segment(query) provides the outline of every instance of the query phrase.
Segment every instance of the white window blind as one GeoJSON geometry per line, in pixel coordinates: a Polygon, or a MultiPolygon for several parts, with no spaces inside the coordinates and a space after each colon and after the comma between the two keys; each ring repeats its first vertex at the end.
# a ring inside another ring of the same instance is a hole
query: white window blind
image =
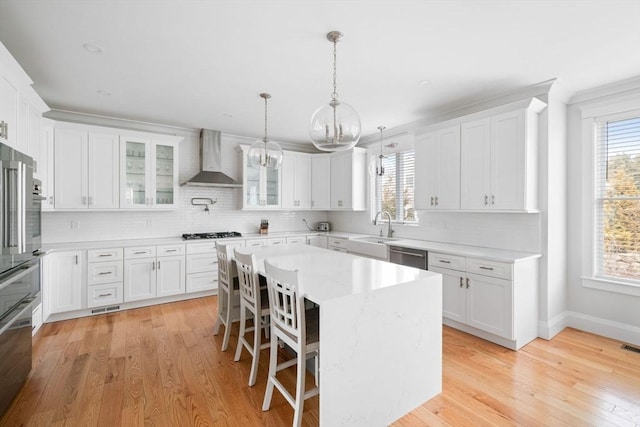
{"type": "MultiPolygon", "coordinates": [[[[416,222],[414,203],[414,150],[407,150],[394,153],[386,154],[383,160],[384,175],[380,176],[372,174],[372,181],[371,185],[372,193],[371,215],[373,219],[378,211],[388,211],[393,221],[400,222],[416,222]]],[[[386,220],[386,215],[381,219],[386,220]]],[[[379,161],[376,157],[375,162],[379,161]]]]}
{"type": "Polygon", "coordinates": [[[594,256],[596,277],[627,281],[640,284],[640,116],[614,120],[596,122],[595,130],[596,152],[595,179],[595,252],[594,256]]]}

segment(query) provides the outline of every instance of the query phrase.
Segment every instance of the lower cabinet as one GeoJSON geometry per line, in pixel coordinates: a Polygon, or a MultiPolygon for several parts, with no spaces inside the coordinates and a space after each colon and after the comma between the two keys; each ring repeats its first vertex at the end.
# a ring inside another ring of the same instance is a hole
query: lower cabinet
{"type": "Polygon", "coordinates": [[[185,293],[185,244],[173,245],[124,248],[124,301],[127,302],[180,294],[185,293]]]}
{"type": "Polygon", "coordinates": [[[537,259],[526,260],[516,263],[506,263],[432,252],[429,255],[429,270],[443,275],[443,319],[446,324],[516,350],[537,337],[537,297],[538,263],[537,259]]]}
{"type": "Polygon", "coordinates": [[[309,235],[311,236],[307,236],[307,244],[309,245],[327,249],[328,247],[328,237],[326,236],[314,235],[309,235]]]}
{"type": "Polygon", "coordinates": [[[123,302],[123,248],[115,248],[111,249],[87,250],[87,308],[93,308],[108,305],[118,304],[123,302]]]}
{"type": "Polygon", "coordinates": [[[83,272],[83,266],[85,263],[85,251],[67,251],[63,252],[56,252],[46,256],[43,261],[44,280],[47,285],[43,293],[44,308],[45,315],[70,311],[81,309],[83,304],[82,297],[85,282],[83,272]]]}

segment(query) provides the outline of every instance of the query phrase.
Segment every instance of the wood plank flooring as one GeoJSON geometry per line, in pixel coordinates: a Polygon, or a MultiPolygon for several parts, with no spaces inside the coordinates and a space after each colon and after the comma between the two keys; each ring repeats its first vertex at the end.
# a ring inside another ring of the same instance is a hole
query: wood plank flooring
{"type": "MultiPolygon", "coordinates": [[[[268,351],[263,351],[256,386],[247,387],[250,357],[245,351],[240,362],[233,362],[238,327],[234,324],[228,352],[221,352],[222,335],[212,336],[216,310],[216,296],[48,324],[44,325],[34,339],[34,367],[25,385],[0,422],[4,426],[290,426],[294,412],[278,392],[274,392],[271,411],[261,412],[268,362],[268,351]]],[[[640,354],[622,350],[620,342],[567,328],[551,341],[535,340],[517,353],[450,328],[443,327],[443,393],[394,423],[395,427],[418,426],[482,426],[487,425],[564,426],[640,426],[640,354]]],[[[318,397],[305,402],[303,426],[318,426],[318,397]]],[[[293,387],[295,371],[292,367],[286,381],[293,387]]]]}

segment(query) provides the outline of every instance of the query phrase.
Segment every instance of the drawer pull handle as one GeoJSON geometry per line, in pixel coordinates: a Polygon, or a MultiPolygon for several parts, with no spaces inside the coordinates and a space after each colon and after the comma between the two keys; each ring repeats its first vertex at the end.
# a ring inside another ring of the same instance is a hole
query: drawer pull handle
{"type": "Polygon", "coordinates": [[[101,272],[97,274],[101,275],[109,275],[113,273],[111,272],[101,272]]]}
{"type": "Polygon", "coordinates": [[[442,259],[438,261],[441,263],[449,264],[452,263],[448,260],[442,260],[442,259]]]}
{"type": "Polygon", "coordinates": [[[106,294],[101,294],[97,296],[101,298],[103,297],[107,297],[112,296],[112,293],[108,293],[106,294]]]}
{"type": "Polygon", "coordinates": [[[165,252],[177,252],[177,249],[171,249],[169,250],[165,250],[165,252]]]}
{"type": "Polygon", "coordinates": [[[110,257],[113,255],[111,254],[99,254],[98,257],[110,257]]]}
{"type": "Polygon", "coordinates": [[[469,289],[470,285],[470,279],[468,278],[466,278],[466,288],[469,289]]]}
{"type": "Polygon", "coordinates": [[[148,252],[144,251],[137,251],[132,253],[136,254],[145,254],[148,252]]]}
{"type": "Polygon", "coordinates": [[[463,283],[463,277],[460,277],[460,288],[463,288],[464,284],[463,283]]]}
{"type": "Polygon", "coordinates": [[[495,269],[491,267],[480,266],[479,268],[485,270],[493,271],[495,269]]]}

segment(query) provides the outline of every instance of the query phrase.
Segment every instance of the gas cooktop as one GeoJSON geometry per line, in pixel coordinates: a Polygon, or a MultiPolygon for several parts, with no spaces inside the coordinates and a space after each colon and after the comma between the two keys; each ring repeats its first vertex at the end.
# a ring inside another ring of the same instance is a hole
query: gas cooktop
{"type": "Polygon", "coordinates": [[[199,233],[183,234],[182,236],[183,240],[211,239],[216,239],[234,237],[242,237],[241,233],[233,231],[228,232],[221,232],[199,233]]]}

